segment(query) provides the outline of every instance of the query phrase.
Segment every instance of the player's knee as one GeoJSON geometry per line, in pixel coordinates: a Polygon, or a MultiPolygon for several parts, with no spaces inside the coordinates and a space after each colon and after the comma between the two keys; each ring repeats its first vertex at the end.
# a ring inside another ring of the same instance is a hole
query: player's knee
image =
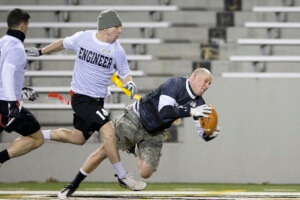
{"type": "Polygon", "coordinates": [[[86,140],[81,138],[79,138],[75,140],[74,139],[73,144],[75,144],[81,146],[85,144],[86,140]]]}
{"type": "Polygon", "coordinates": [[[72,133],[72,138],[71,136],[72,140],[71,143],[75,144],[80,146],[85,144],[86,140],[84,137],[82,132],[77,130],[73,130],[72,133]]]}
{"type": "Polygon", "coordinates": [[[104,141],[107,140],[115,140],[115,130],[111,121],[108,122],[100,128],[99,132],[100,132],[101,137],[104,141]]]}
{"type": "Polygon", "coordinates": [[[36,143],[36,148],[37,148],[43,145],[44,143],[44,138],[41,138],[37,140],[36,143]]]}
{"type": "Polygon", "coordinates": [[[150,167],[145,167],[141,169],[140,170],[139,172],[141,177],[145,179],[147,179],[151,177],[153,173],[153,169],[150,167]]]}
{"type": "Polygon", "coordinates": [[[39,131],[30,136],[32,140],[32,148],[30,149],[35,149],[43,145],[44,143],[44,138],[41,131],[39,131]]]}
{"type": "Polygon", "coordinates": [[[140,176],[145,179],[147,179],[151,177],[153,173],[154,172],[146,172],[144,171],[140,173],[140,176]]]}

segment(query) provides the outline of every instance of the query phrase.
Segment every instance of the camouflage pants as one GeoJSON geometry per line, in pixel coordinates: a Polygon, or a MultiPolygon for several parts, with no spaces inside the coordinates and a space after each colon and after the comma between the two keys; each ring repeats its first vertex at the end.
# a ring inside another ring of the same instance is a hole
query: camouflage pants
{"type": "Polygon", "coordinates": [[[151,166],[155,172],[158,166],[161,154],[163,134],[163,131],[155,134],[149,134],[143,127],[141,123],[139,118],[133,110],[132,105],[126,107],[124,114],[119,118],[114,121],[116,132],[116,137],[118,149],[125,150],[137,144],[136,152],[140,159],[143,160],[151,166]]]}

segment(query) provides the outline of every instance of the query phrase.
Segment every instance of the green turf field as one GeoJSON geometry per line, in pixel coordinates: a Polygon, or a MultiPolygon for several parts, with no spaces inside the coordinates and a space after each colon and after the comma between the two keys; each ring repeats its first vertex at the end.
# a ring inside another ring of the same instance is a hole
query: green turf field
{"type": "MultiPolygon", "coordinates": [[[[300,185],[290,185],[256,184],[193,184],[185,183],[187,184],[179,183],[149,183],[145,191],[230,191],[230,190],[234,191],[257,192],[300,192],[300,185]]],[[[4,191],[7,190],[32,190],[39,191],[37,190],[46,191],[52,190],[56,191],[60,190],[66,183],[47,183],[27,182],[22,183],[0,183],[0,190],[4,191]]],[[[103,183],[87,182],[83,182],[79,187],[78,191],[99,191],[103,190],[114,191],[121,191],[126,189],[121,188],[117,183],[103,183]]]]}
{"type": "MultiPolygon", "coordinates": [[[[97,200],[117,199],[128,200],[140,200],[144,199],[163,200],[177,199],[180,200],[186,199],[197,200],[206,200],[210,199],[219,200],[251,200],[255,199],[272,200],[300,200],[300,185],[286,185],[258,184],[208,184],[158,183],[149,183],[147,187],[144,191],[130,191],[122,188],[116,183],[106,183],[84,182],[76,192],[72,195],[75,199],[82,200],[90,199],[97,200]]],[[[7,200],[15,199],[24,200],[58,200],[57,193],[66,183],[53,182],[49,183],[23,182],[25,183],[0,183],[0,199],[7,200]]]]}

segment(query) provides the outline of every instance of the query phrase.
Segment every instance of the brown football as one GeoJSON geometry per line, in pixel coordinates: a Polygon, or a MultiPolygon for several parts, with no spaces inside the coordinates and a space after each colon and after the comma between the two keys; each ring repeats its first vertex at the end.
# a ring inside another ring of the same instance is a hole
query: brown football
{"type": "Polygon", "coordinates": [[[210,114],[208,114],[209,118],[201,117],[199,117],[199,119],[201,126],[203,129],[205,133],[205,134],[210,135],[215,131],[218,124],[218,116],[216,111],[209,103],[208,105],[213,108],[212,109],[210,114]]]}

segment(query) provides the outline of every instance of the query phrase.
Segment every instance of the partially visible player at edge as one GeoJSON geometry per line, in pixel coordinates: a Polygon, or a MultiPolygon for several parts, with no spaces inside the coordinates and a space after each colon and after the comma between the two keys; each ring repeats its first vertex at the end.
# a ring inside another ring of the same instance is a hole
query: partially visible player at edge
{"type": "Polygon", "coordinates": [[[30,16],[26,11],[17,8],[8,12],[7,19],[7,23],[8,27],[7,34],[0,39],[0,133],[4,130],[9,133],[14,131],[23,136],[14,140],[8,148],[0,152],[0,166],[5,162],[12,158],[24,155],[39,147],[44,143],[44,139],[40,127],[39,123],[30,111],[23,107],[21,103],[23,97],[33,101],[37,98],[34,92],[29,88],[23,88],[25,73],[27,66],[27,59],[24,48],[23,43],[28,29],[30,16]]]}
{"type": "Polygon", "coordinates": [[[76,57],[71,85],[71,90],[73,94],[70,102],[75,113],[73,123],[75,129],[71,130],[61,128],[56,130],[43,130],[44,138],[52,140],[80,145],[84,144],[90,137],[94,131],[99,131],[102,139],[104,149],[118,176],[118,181],[123,183],[126,187],[132,190],[142,190],[146,187],[146,183],[134,179],[133,176],[124,169],[121,163],[119,154],[116,145],[115,129],[111,120],[108,112],[103,108],[105,99],[109,93],[108,88],[111,82],[111,78],[114,72],[117,71],[125,86],[131,93],[133,97],[137,90],[132,78],[124,49],[117,40],[122,31],[121,27],[122,23],[118,13],[112,10],[106,10],[101,12],[98,18],[98,30],[94,30],[80,31],[69,37],[57,41],[41,49],[31,48],[27,49],[27,56],[39,56],[59,51],[64,49],[76,51],[76,57]]]}
{"type": "MultiPolygon", "coordinates": [[[[163,134],[165,129],[169,128],[174,121],[180,118],[193,117],[196,129],[200,137],[207,141],[213,139],[218,136],[220,130],[219,126],[212,135],[206,135],[201,127],[199,120],[200,116],[207,117],[211,112],[211,108],[205,102],[202,96],[209,87],[212,81],[212,75],[206,68],[197,68],[188,79],[181,77],[172,78],[163,83],[156,89],[144,96],[138,101],[127,107],[124,114],[118,119],[114,120],[114,124],[118,140],[117,145],[120,150],[126,150],[136,155],[140,176],[146,179],[150,177],[157,168],[159,163],[163,141],[163,134]]],[[[101,147],[91,154],[87,159],[79,171],[74,180],[62,189],[59,194],[60,199],[66,199],[72,195],[79,186],[79,185],[85,178],[89,174],[98,167],[103,160],[107,157],[105,149],[102,145],[101,147]]]]}

